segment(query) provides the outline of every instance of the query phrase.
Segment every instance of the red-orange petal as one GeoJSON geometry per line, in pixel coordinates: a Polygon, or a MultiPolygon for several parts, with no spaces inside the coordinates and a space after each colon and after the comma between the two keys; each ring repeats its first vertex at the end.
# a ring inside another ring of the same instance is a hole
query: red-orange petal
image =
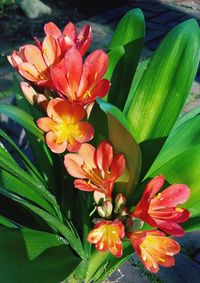
{"type": "Polygon", "coordinates": [[[78,142],[83,143],[90,141],[92,139],[94,135],[94,130],[92,126],[87,122],[83,121],[83,122],[78,123],[78,127],[80,132],[80,135],[75,136],[75,138],[78,142]]]}
{"type": "Polygon", "coordinates": [[[115,154],[113,160],[111,167],[111,177],[115,179],[116,179],[121,176],[124,170],[125,166],[125,159],[123,154],[115,154]]]}
{"type": "Polygon", "coordinates": [[[55,134],[51,131],[46,134],[46,140],[47,144],[51,150],[52,152],[57,153],[63,153],[66,149],[66,142],[61,143],[57,143],[57,138],[55,134]]]}
{"type": "Polygon", "coordinates": [[[44,117],[39,119],[38,118],[37,123],[38,127],[42,130],[46,132],[51,131],[53,130],[56,125],[56,123],[51,119],[47,117],[44,117]]]}
{"type": "Polygon", "coordinates": [[[28,44],[30,45],[25,45],[24,50],[24,54],[27,61],[28,62],[34,66],[38,71],[38,72],[42,72],[46,70],[47,69],[47,65],[45,63],[41,52],[39,48],[34,45],[28,44]]]}
{"type": "Polygon", "coordinates": [[[18,70],[21,75],[25,78],[30,81],[35,82],[39,81],[40,79],[39,75],[40,75],[38,71],[32,64],[25,62],[23,63],[18,66],[18,70]]]}
{"type": "Polygon", "coordinates": [[[64,36],[67,36],[74,41],[76,40],[76,35],[77,37],[76,32],[76,28],[74,24],[70,22],[65,26],[63,33],[64,36]]]}
{"type": "Polygon", "coordinates": [[[74,96],[73,99],[73,100],[77,100],[77,96],[76,95],[80,81],[82,73],[83,65],[82,61],[82,57],[80,53],[77,49],[73,48],[70,49],[70,50],[66,52],[65,59],[65,70],[67,82],[71,90],[72,95],[74,96]]]}
{"type": "Polygon", "coordinates": [[[42,44],[42,50],[44,59],[48,67],[54,64],[61,54],[61,51],[59,46],[56,40],[53,36],[47,35],[44,39],[43,43],[42,44]]]}
{"type": "Polygon", "coordinates": [[[89,90],[93,89],[96,84],[101,80],[106,71],[108,64],[108,55],[104,52],[101,50],[96,50],[91,53],[86,59],[83,66],[83,72],[80,84],[78,91],[78,97],[82,96],[88,90],[89,90]]]}
{"type": "Polygon", "coordinates": [[[82,170],[83,159],[79,154],[69,153],[70,154],[66,154],[64,158],[64,164],[66,169],[70,175],[76,178],[86,178],[86,175],[83,169],[82,170]]]}
{"type": "Polygon", "coordinates": [[[52,36],[56,39],[60,37],[62,34],[60,30],[53,22],[50,22],[46,24],[45,23],[44,28],[45,34],[48,35],[52,36]]]}
{"type": "Polygon", "coordinates": [[[81,30],[78,35],[76,42],[76,46],[77,48],[80,52],[83,57],[86,52],[90,47],[92,38],[91,37],[91,26],[89,25],[85,25],[81,30]]]}
{"type": "Polygon", "coordinates": [[[99,169],[103,171],[104,172],[108,172],[110,168],[113,158],[113,150],[112,145],[107,141],[105,140],[101,142],[97,148],[97,149],[95,153],[95,161],[99,169]]]}

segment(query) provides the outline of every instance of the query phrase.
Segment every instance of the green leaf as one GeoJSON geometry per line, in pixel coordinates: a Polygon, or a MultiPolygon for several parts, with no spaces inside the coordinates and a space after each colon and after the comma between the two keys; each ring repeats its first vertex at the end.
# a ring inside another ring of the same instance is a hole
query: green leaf
{"type": "Polygon", "coordinates": [[[141,166],[141,155],[139,147],[134,138],[131,134],[129,130],[129,125],[126,118],[120,110],[114,106],[98,98],[97,102],[102,110],[107,113],[108,133],[108,138],[111,143],[116,151],[120,153],[123,153],[126,159],[126,169],[123,175],[117,181],[119,187],[121,192],[125,193],[129,201],[132,197],[133,191],[137,184],[140,172],[141,166]]]}
{"type": "Polygon", "coordinates": [[[0,224],[9,228],[18,228],[19,226],[20,225],[16,224],[12,221],[4,216],[0,215],[0,224]]]}
{"type": "Polygon", "coordinates": [[[109,48],[113,49],[119,46],[123,46],[125,51],[123,58],[125,64],[118,64],[115,70],[118,75],[118,77],[115,76],[115,82],[120,81],[120,87],[116,93],[112,92],[113,87],[113,92],[116,88],[115,85],[111,88],[110,94],[109,92],[108,100],[117,106],[122,110],[126,101],[131,84],[136,70],[144,40],[145,26],[144,17],[142,11],[139,9],[135,9],[128,12],[121,20],[118,25],[110,43],[109,48]],[[120,70],[116,70],[117,67],[120,70]]]}
{"type": "Polygon", "coordinates": [[[18,123],[28,131],[41,140],[43,140],[43,136],[41,131],[36,125],[32,117],[29,115],[24,111],[15,106],[12,105],[0,104],[0,113],[2,113],[6,115],[10,118],[18,123]]]}
{"type": "Polygon", "coordinates": [[[148,175],[155,171],[164,164],[178,155],[187,150],[195,146],[200,144],[200,115],[197,115],[183,123],[177,128],[173,131],[170,134],[159,154],[155,161],[151,167],[149,173],[148,171],[148,175]]]}
{"type": "MultiPolygon", "coordinates": [[[[55,154],[55,157],[50,151],[45,143],[41,140],[36,138],[33,134],[28,131],[27,132],[27,137],[32,149],[35,161],[37,166],[42,174],[44,180],[48,183],[48,187],[51,192],[55,193],[56,191],[56,176],[55,172],[59,172],[59,168],[55,168],[55,162],[57,158],[55,154]]],[[[14,81],[14,90],[16,94],[16,96],[17,106],[23,110],[31,116],[34,120],[35,121],[42,116],[42,114],[37,108],[30,105],[23,95],[19,86],[19,82],[15,76],[14,81]]],[[[57,180],[59,179],[58,177],[57,180]]]]}
{"type": "Polygon", "coordinates": [[[25,199],[29,200],[43,208],[47,211],[53,215],[56,215],[55,211],[51,205],[39,194],[38,193],[36,189],[34,188],[25,184],[16,177],[11,174],[5,170],[4,170],[0,168],[0,187],[1,185],[4,189],[8,190],[16,195],[18,195],[25,199]]]}
{"type": "Polygon", "coordinates": [[[13,141],[5,132],[0,129],[0,136],[5,139],[14,150],[20,158],[22,162],[26,168],[29,173],[38,180],[42,181],[41,176],[37,169],[36,168],[32,163],[13,141]]]}
{"type": "Polygon", "coordinates": [[[200,107],[197,107],[193,109],[189,112],[181,116],[176,122],[173,128],[173,130],[174,130],[180,126],[187,121],[200,113],[200,107]]]}
{"type": "Polygon", "coordinates": [[[139,63],[134,77],[134,78],[132,82],[128,97],[123,111],[123,112],[126,116],[131,106],[131,103],[136,92],[138,86],[146,69],[147,69],[148,64],[150,59],[147,59],[139,63]]]}
{"type": "Polygon", "coordinates": [[[199,197],[200,191],[200,180],[199,176],[200,160],[200,144],[191,148],[180,154],[171,160],[167,162],[157,170],[151,173],[151,175],[147,175],[147,177],[152,177],[160,174],[164,175],[167,182],[171,184],[180,183],[188,185],[191,190],[191,195],[189,200],[182,206],[189,209],[191,213],[191,217],[184,225],[185,228],[190,227],[189,230],[195,229],[199,227],[196,223],[195,218],[198,222],[200,218],[200,201],[199,197]]]}
{"type": "Polygon", "coordinates": [[[121,80],[119,80],[119,77],[124,73],[125,69],[125,62],[124,57],[125,51],[123,46],[118,46],[109,51],[108,55],[109,57],[109,63],[107,71],[105,75],[105,78],[111,81],[111,86],[109,92],[104,99],[105,100],[107,101],[108,100],[109,102],[114,104],[117,98],[117,95],[121,86],[121,80]]]}
{"type": "Polygon", "coordinates": [[[50,283],[60,282],[66,279],[71,273],[77,267],[81,260],[80,258],[74,256],[71,252],[69,248],[62,239],[55,235],[48,233],[25,229],[20,230],[16,229],[11,229],[0,227],[0,266],[1,264],[0,281],[3,282],[15,283],[18,282],[28,282],[33,283],[37,282],[50,283]]]}
{"type": "Polygon", "coordinates": [[[138,86],[134,96],[129,110],[127,114],[128,119],[131,125],[131,129],[136,138],[137,142],[141,142],[148,139],[153,139],[167,136],[171,130],[183,106],[189,92],[198,67],[200,55],[200,31],[198,25],[195,20],[189,20],[180,24],[170,31],[152,57],[145,72],[144,73],[138,86]]]}

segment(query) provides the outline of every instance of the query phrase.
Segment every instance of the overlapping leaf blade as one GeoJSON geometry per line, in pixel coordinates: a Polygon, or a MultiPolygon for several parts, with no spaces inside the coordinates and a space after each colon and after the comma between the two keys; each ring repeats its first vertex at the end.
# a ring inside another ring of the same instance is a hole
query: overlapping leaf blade
{"type": "Polygon", "coordinates": [[[128,94],[139,59],[141,51],[143,44],[145,29],[145,25],[143,13],[140,9],[135,9],[130,11],[122,18],[117,27],[110,44],[108,48],[112,49],[122,45],[125,51],[123,58],[120,59],[124,61],[117,65],[114,71],[118,74],[118,78],[116,75],[108,97],[108,101],[119,107],[122,111],[128,94]],[[120,85],[116,93],[115,82],[120,81],[120,85]],[[120,70],[116,70],[117,67],[120,70]]]}
{"type": "Polygon", "coordinates": [[[26,229],[19,230],[17,229],[10,229],[2,227],[0,229],[0,258],[1,270],[4,272],[0,272],[0,281],[13,283],[18,282],[26,282],[35,283],[36,281],[41,282],[49,282],[51,283],[60,282],[66,279],[71,273],[77,267],[81,260],[80,258],[74,256],[71,252],[69,248],[62,239],[53,234],[26,229]]]}
{"type": "Polygon", "coordinates": [[[181,110],[189,92],[196,73],[199,62],[200,52],[200,31],[198,25],[195,20],[189,20],[180,24],[170,31],[152,57],[145,72],[144,73],[133,97],[130,108],[127,114],[128,119],[131,125],[132,131],[136,138],[137,142],[141,142],[148,139],[153,139],[167,136],[172,128],[181,110]]]}

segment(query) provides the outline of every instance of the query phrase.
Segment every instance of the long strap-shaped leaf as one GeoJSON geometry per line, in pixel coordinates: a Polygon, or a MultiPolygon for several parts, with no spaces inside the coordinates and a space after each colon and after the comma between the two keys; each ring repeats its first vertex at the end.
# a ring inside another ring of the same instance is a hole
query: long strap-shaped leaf
{"type": "Polygon", "coordinates": [[[112,84],[111,89],[108,96],[108,101],[119,107],[122,111],[126,101],[129,91],[139,59],[143,44],[145,29],[145,25],[143,13],[140,9],[135,9],[128,12],[121,20],[118,25],[110,43],[109,47],[111,50],[117,47],[123,46],[125,52],[122,58],[125,64],[117,64],[114,70],[118,75],[116,78],[116,76],[111,80],[112,84]],[[121,81],[117,92],[116,91],[115,83],[118,85],[117,81],[121,81]]]}
{"type": "Polygon", "coordinates": [[[33,118],[28,114],[24,111],[13,105],[0,104],[0,113],[2,113],[6,115],[18,123],[23,127],[34,135],[41,140],[43,140],[43,136],[41,131],[36,125],[33,118]]]}
{"type": "Polygon", "coordinates": [[[4,148],[0,146],[0,158],[1,162],[0,163],[0,167],[8,172],[12,175],[19,179],[31,189],[36,192],[52,205],[56,212],[59,218],[61,218],[61,213],[58,205],[56,201],[54,196],[45,188],[44,184],[34,179],[26,172],[19,167],[11,157],[8,152],[6,152],[4,148]]]}
{"type": "Polygon", "coordinates": [[[33,164],[19,148],[13,141],[5,132],[0,129],[0,136],[4,138],[14,150],[18,155],[21,159],[21,160],[29,173],[38,180],[42,181],[42,178],[40,174],[36,168],[33,164]]]}
{"type": "Polygon", "coordinates": [[[69,243],[72,249],[74,249],[81,258],[84,258],[84,253],[82,245],[80,239],[78,239],[76,233],[72,230],[71,230],[66,226],[59,220],[50,214],[43,210],[29,203],[18,196],[17,196],[6,190],[0,186],[0,193],[4,195],[14,201],[21,204],[23,206],[27,208],[39,216],[44,220],[45,220],[48,225],[55,230],[57,230],[69,243]]]}
{"type": "Polygon", "coordinates": [[[200,54],[200,32],[199,27],[195,20],[188,20],[171,30],[154,54],[150,61],[146,70],[143,75],[137,88],[133,96],[133,99],[130,108],[126,114],[131,125],[132,131],[138,143],[148,139],[153,139],[167,136],[172,128],[182,108],[190,89],[196,73],[199,62],[200,54]]]}
{"type": "Polygon", "coordinates": [[[97,100],[97,101],[101,109],[107,114],[108,132],[108,137],[114,148],[118,152],[123,153],[126,159],[126,169],[123,175],[117,181],[118,186],[121,192],[125,194],[129,201],[132,197],[133,191],[138,181],[139,176],[141,167],[141,153],[139,147],[134,138],[130,132],[129,127],[129,123],[124,115],[119,109],[112,105],[100,99],[97,100]]]}

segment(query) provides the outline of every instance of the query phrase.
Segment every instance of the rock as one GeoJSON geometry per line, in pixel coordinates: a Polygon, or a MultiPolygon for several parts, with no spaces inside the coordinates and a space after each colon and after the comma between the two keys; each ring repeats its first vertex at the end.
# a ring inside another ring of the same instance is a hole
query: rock
{"type": "Polygon", "coordinates": [[[100,24],[92,21],[88,21],[88,20],[86,21],[81,21],[77,23],[77,27],[80,29],[81,28],[86,24],[90,24],[92,28],[92,44],[90,52],[91,51],[101,48],[102,49],[105,51],[107,50],[108,46],[113,34],[113,29],[105,25],[100,24]]]}
{"type": "Polygon", "coordinates": [[[21,8],[24,12],[26,16],[30,19],[34,19],[40,17],[38,16],[46,15],[50,15],[52,11],[50,7],[46,5],[42,2],[39,0],[29,1],[31,0],[23,0],[20,2],[20,6],[21,8]]]}

